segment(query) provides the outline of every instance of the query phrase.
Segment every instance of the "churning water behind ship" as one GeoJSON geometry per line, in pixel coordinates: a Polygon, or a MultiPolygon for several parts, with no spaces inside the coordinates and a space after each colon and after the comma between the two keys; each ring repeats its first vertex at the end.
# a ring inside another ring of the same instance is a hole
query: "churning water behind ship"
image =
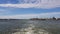
{"type": "Polygon", "coordinates": [[[0,34],[60,34],[60,20],[9,20],[7,21],[0,21],[0,34]]]}

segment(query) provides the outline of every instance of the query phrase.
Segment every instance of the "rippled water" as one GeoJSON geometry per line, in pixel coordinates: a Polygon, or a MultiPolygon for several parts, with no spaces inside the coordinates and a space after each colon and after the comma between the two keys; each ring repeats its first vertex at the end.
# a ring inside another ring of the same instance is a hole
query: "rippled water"
{"type": "Polygon", "coordinates": [[[10,20],[6,21],[0,21],[0,34],[56,34],[60,34],[60,20],[10,20]],[[44,32],[46,33],[41,33],[44,32]],[[24,33],[24,32],[25,32],[26,33],[24,33]]]}

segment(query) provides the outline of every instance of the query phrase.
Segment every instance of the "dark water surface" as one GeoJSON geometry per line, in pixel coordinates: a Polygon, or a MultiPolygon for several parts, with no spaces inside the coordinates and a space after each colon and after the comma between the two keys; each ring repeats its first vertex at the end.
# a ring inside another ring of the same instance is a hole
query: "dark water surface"
{"type": "Polygon", "coordinates": [[[20,29],[27,28],[33,26],[38,29],[43,29],[51,33],[52,34],[60,34],[60,20],[13,20],[1,21],[0,19],[0,34],[10,34],[20,31],[15,29],[20,29]]]}

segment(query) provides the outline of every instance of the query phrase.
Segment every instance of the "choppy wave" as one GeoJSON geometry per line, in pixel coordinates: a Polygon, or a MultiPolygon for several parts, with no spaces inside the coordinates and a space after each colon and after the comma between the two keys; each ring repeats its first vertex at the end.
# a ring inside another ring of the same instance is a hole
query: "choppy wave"
{"type": "Polygon", "coordinates": [[[0,33],[3,34],[60,34],[60,20],[42,20],[44,21],[40,20],[11,20],[9,21],[0,21],[0,33]]]}

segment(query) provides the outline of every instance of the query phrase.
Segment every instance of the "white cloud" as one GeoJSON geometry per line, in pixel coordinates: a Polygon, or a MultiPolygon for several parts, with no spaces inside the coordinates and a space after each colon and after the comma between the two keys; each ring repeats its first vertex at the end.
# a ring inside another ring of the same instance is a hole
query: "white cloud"
{"type": "Polygon", "coordinates": [[[46,13],[36,14],[22,14],[14,15],[10,15],[0,16],[0,18],[4,19],[5,18],[10,19],[8,18],[17,19],[24,19],[35,18],[48,18],[54,16],[52,17],[60,17],[59,14],[60,16],[60,12],[54,12],[50,13],[46,13]],[[56,16],[56,15],[57,15],[58,16],[56,16]]]}
{"type": "Polygon", "coordinates": [[[53,8],[60,7],[60,0],[33,0],[35,1],[29,0],[23,0],[25,1],[20,4],[0,4],[1,7],[8,7],[21,8],[44,8],[42,9],[53,8]],[[27,4],[27,2],[28,2],[28,3],[27,4]],[[33,4],[33,2],[34,2],[34,3],[33,4]]]}

